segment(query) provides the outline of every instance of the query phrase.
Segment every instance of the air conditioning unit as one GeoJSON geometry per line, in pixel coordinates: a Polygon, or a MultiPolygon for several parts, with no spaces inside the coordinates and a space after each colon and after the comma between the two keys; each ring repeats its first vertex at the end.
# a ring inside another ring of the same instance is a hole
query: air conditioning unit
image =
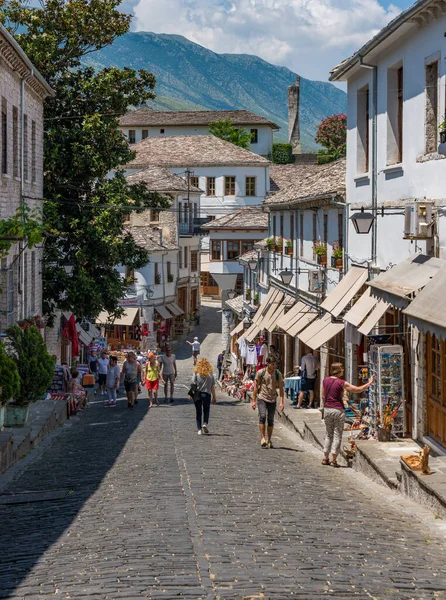
{"type": "Polygon", "coordinates": [[[413,202],[406,204],[405,209],[404,239],[427,239],[433,237],[433,202],[413,202]]]}
{"type": "Polygon", "coordinates": [[[323,293],[324,274],[322,270],[308,270],[309,282],[309,292],[316,293],[323,293]]]}

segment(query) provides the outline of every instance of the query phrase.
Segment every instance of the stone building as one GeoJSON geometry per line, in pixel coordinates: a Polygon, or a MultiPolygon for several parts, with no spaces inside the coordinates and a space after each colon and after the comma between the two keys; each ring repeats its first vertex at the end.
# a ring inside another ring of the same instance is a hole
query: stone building
{"type": "MultiPolygon", "coordinates": [[[[35,68],[19,45],[4,27],[0,25],[0,91],[1,97],[0,160],[0,218],[7,219],[14,215],[19,207],[25,204],[31,208],[41,210],[43,205],[43,103],[46,97],[53,95],[52,90],[35,68]]],[[[1,260],[0,327],[2,332],[17,321],[42,314],[42,284],[41,277],[42,247],[27,248],[26,239],[13,244],[8,256],[1,260]]]]}

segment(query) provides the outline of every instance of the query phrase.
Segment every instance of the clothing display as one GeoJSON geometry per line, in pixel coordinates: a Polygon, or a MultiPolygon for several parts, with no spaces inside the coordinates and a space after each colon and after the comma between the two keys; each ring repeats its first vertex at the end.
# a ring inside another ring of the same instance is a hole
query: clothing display
{"type": "Polygon", "coordinates": [[[256,365],[257,363],[257,353],[256,346],[252,345],[248,345],[246,351],[246,365],[256,365]]]}

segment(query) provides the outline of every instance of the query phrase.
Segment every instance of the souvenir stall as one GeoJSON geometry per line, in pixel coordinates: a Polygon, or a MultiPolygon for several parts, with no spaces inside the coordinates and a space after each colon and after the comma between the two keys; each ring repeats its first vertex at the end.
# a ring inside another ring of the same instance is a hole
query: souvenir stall
{"type": "Polygon", "coordinates": [[[136,307],[126,307],[123,315],[113,320],[107,312],[101,313],[96,320],[97,325],[102,325],[104,331],[104,335],[107,339],[107,343],[108,349],[112,351],[123,350],[132,350],[139,349],[142,341],[143,333],[142,326],[140,322],[140,309],[136,307]]]}

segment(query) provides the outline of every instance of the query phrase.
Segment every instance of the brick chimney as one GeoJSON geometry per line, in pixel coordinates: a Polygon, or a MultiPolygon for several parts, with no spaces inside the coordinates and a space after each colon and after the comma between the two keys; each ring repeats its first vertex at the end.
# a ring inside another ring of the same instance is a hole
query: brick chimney
{"type": "Polygon", "coordinates": [[[300,103],[300,77],[297,75],[295,84],[288,87],[288,110],[289,132],[289,142],[292,146],[292,154],[294,155],[301,154],[302,150],[301,148],[300,135],[299,111],[300,103]]]}

